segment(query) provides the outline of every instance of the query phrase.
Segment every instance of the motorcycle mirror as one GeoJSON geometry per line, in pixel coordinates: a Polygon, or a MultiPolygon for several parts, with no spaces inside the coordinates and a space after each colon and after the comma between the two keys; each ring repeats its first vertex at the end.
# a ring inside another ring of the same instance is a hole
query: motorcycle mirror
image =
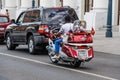
{"type": "Polygon", "coordinates": [[[92,26],[91,33],[93,36],[95,33],[95,31],[93,27],[92,26]]]}

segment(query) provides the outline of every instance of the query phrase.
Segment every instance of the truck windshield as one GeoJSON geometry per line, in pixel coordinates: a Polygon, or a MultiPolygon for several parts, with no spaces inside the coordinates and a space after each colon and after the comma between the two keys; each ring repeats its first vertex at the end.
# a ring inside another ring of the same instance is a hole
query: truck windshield
{"type": "MultiPolygon", "coordinates": [[[[44,16],[44,21],[48,23],[55,23],[64,22],[64,20],[65,16],[69,15],[69,10],[71,9],[63,8],[57,8],[59,9],[55,8],[50,8],[52,9],[46,9],[44,13],[45,13],[44,16]]],[[[72,14],[72,16],[70,16],[74,19],[72,20],[77,20],[78,18],[74,10],[72,9],[71,8],[72,14]]]]}
{"type": "Polygon", "coordinates": [[[0,17],[0,23],[7,23],[8,22],[8,18],[6,17],[0,17]]]}

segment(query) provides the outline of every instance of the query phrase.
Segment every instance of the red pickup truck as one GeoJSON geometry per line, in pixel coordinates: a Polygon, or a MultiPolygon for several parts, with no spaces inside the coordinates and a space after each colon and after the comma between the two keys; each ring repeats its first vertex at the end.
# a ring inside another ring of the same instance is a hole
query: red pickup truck
{"type": "Polygon", "coordinates": [[[0,14],[0,42],[1,44],[4,40],[4,35],[6,28],[9,24],[11,24],[10,20],[9,20],[8,16],[4,15],[5,14],[0,14]]]}

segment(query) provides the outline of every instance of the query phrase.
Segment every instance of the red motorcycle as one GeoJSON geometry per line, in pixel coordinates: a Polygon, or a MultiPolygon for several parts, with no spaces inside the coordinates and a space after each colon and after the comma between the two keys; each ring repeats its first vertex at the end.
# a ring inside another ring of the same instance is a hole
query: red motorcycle
{"type": "Polygon", "coordinates": [[[71,32],[66,35],[68,36],[67,43],[61,43],[60,51],[59,53],[60,57],[58,59],[52,58],[55,54],[54,49],[55,51],[55,43],[54,45],[55,38],[51,32],[50,36],[49,41],[49,46],[47,46],[48,54],[50,58],[50,59],[53,63],[64,62],[69,63],[73,66],[75,67],[79,67],[80,66],[82,62],[87,62],[91,60],[94,56],[93,47],[93,42],[92,33],[91,33],[84,31],[73,31],[75,32],[71,32]]]}

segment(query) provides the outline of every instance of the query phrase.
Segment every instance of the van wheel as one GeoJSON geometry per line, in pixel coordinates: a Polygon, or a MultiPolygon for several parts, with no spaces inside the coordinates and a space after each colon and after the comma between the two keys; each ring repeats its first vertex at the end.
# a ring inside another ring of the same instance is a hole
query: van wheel
{"type": "Polygon", "coordinates": [[[29,53],[31,54],[35,54],[35,44],[33,36],[30,36],[28,40],[28,45],[29,53]]]}
{"type": "Polygon", "coordinates": [[[11,40],[10,34],[7,34],[6,39],[6,46],[8,50],[15,50],[16,46],[16,45],[12,43],[12,38],[11,40]]]}

